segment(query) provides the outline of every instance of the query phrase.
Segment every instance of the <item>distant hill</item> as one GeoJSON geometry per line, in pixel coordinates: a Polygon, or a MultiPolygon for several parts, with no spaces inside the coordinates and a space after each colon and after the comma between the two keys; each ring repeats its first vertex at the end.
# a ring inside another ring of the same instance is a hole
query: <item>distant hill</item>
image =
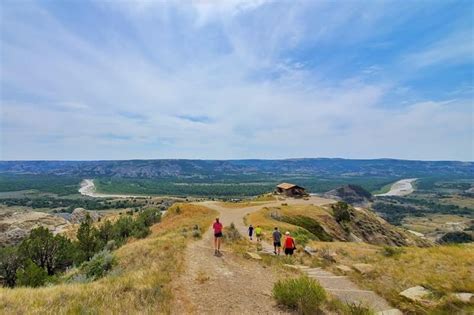
{"type": "Polygon", "coordinates": [[[397,177],[420,177],[433,175],[474,176],[474,162],[440,161],[413,161],[388,159],[360,160],[317,158],[312,159],[258,160],[131,160],[115,161],[0,161],[0,173],[21,174],[38,174],[65,175],[85,177],[155,178],[194,178],[211,179],[221,177],[250,176],[296,176],[345,177],[370,176],[397,177]]]}
{"type": "Polygon", "coordinates": [[[350,185],[345,185],[332,190],[324,194],[325,197],[333,199],[340,200],[353,205],[357,205],[366,206],[370,202],[374,200],[372,194],[360,186],[354,185],[348,184],[350,185]]]}

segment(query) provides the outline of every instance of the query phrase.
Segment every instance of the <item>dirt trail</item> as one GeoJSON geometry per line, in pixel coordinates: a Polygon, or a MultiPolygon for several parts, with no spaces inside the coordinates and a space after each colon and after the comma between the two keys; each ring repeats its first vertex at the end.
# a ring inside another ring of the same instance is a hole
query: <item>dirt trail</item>
{"type": "MultiPolygon", "coordinates": [[[[222,248],[223,255],[219,257],[214,256],[212,232],[209,228],[201,240],[191,243],[186,251],[185,273],[178,282],[182,285],[176,289],[177,300],[172,311],[173,314],[288,314],[277,307],[271,293],[274,282],[279,278],[275,271],[226,250],[225,243],[222,248]]],[[[382,298],[372,291],[362,290],[346,277],[336,275],[318,268],[311,268],[300,266],[308,276],[318,280],[327,291],[344,301],[351,303],[368,305],[379,314],[387,315],[402,314],[399,310],[393,308],[382,298]]],[[[228,208],[217,202],[200,202],[199,204],[218,211],[222,223],[226,226],[233,222],[237,228],[243,235],[247,235],[247,228],[244,224],[243,219],[246,214],[259,210],[264,206],[274,206],[281,205],[281,201],[274,201],[254,206],[238,208],[228,208]]],[[[290,204],[310,204],[321,205],[334,202],[335,201],[311,196],[310,200],[296,199],[288,199],[283,202],[290,204]]],[[[263,250],[272,253],[272,248],[270,244],[263,242],[263,250]]]]}
{"type": "MultiPolygon", "coordinates": [[[[212,232],[209,228],[201,240],[191,243],[186,251],[185,273],[180,280],[181,287],[177,288],[178,299],[172,314],[289,314],[277,307],[271,293],[274,282],[279,278],[275,271],[266,268],[254,261],[249,260],[226,250],[225,244],[222,245],[222,257],[214,257],[212,232]]],[[[219,212],[221,221],[226,226],[233,222],[238,230],[245,236],[247,229],[242,220],[246,214],[260,209],[265,206],[282,204],[275,201],[256,206],[237,208],[226,208],[216,202],[204,202],[198,204],[206,206],[219,212]]],[[[327,203],[328,199],[312,198],[312,200],[300,200],[295,203],[313,203],[320,204],[327,203]]],[[[270,245],[264,244],[267,251],[270,245]]]]}

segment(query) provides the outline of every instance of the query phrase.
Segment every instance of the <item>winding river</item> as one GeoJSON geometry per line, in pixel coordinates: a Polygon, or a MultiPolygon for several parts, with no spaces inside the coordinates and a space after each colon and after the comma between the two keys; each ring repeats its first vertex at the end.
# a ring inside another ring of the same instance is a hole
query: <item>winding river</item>
{"type": "Polygon", "coordinates": [[[137,195],[132,195],[110,194],[96,193],[96,188],[93,180],[91,179],[84,179],[81,183],[81,187],[78,192],[82,194],[82,195],[99,198],[127,198],[140,197],[144,197],[143,195],[139,196],[137,195]]]}
{"type": "Polygon", "coordinates": [[[414,190],[413,184],[412,183],[418,179],[416,178],[412,178],[410,179],[403,179],[398,181],[393,184],[392,185],[390,189],[387,193],[380,194],[374,195],[377,196],[403,196],[411,194],[414,190]]]}

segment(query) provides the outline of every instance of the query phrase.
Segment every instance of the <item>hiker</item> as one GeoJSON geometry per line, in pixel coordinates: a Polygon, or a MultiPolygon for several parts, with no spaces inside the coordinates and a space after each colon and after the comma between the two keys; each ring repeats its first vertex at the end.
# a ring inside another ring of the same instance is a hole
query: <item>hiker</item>
{"type": "Polygon", "coordinates": [[[280,255],[281,245],[281,236],[282,236],[279,230],[278,231],[278,227],[275,227],[274,229],[273,236],[274,254],[276,255],[280,255]]]}
{"type": "Polygon", "coordinates": [[[254,227],[253,228],[252,224],[250,224],[248,230],[249,239],[252,240],[254,227]]]}
{"type": "Polygon", "coordinates": [[[285,234],[284,249],[285,255],[293,255],[293,253],[296,248],[295,242],[293,238],[290,236],[290,232],[288,230],[285,234]]]}
{"type": "Polygon", "coordinates": [[[214,239],[215,255],[221,254],[220,253],[221,237],[223,236],[222,233],[223,226],[222,223],[219,222],[219,218],[216,218],[216,219],[213,225],[214,233],[214,239]]]}
{"type": "Polygon", "coordinates": [[[257,225],[257,227],[255,229],[255,233],[257,242],[261,242],[262,238],[262,230],[260,226],[261,225],[257,225]]]}

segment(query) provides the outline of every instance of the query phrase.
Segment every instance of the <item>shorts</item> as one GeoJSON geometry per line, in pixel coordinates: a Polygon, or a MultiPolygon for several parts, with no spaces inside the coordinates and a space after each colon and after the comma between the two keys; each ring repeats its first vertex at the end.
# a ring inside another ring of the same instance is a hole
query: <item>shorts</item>
{"type": "Polygon", "coordinates": [[[294,249],[295,248],[285,248],[285,254],[288,255],[293,255],[294,249]]]}
{"type": "Polygon", "coordinates": [[[273,243],[274,247],[281,247],[281,242],[275,242],[273,243]]]}
{"type": "Polygon", "coordinates": [[[256,237],[259,238],[260,238],[262,234],[256,234],[256,237]]]}
{"type": "Polygon", "coordinates": [[[222,232],[217,232],[219,233],[214,233],[214,236],[218,238],[223,236],[222,232]]]}

